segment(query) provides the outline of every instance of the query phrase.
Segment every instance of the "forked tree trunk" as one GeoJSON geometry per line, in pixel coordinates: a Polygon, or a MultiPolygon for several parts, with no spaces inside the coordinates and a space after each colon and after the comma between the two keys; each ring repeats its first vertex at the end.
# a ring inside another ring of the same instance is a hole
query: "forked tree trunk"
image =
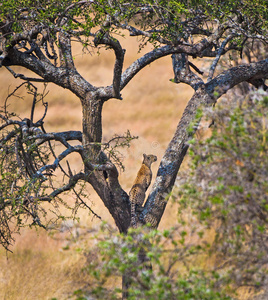
{"type": "Polygon", "coordinates": [[[89,92],[85,98],[81,99],[83,115],[83,131],[82,135],[83,139],[83,157],[85,169],[85,173],[88,174],[87,180],[92,186],[111,214],[120,232],[126,233],[130,223],[130,206],[128,194],[123,190],[118,180],[119,175],[116,166],[111,162],[108,159],[102,150],[102,111],[104,100],[95,97],[94,93],[89,92]]]}

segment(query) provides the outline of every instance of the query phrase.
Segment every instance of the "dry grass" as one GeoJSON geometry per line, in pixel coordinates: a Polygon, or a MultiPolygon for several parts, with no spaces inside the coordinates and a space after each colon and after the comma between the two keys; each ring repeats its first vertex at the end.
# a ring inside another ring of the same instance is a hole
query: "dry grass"
{"type": "Polygon", "coordinates": [[[1,264],[0,293],[0,299],[25,299],[29,300],[42,299],[50,299],[54,297],[61,299],[65,299],[77,289],[86,282],[85,275],[81,271],[85,260],[81,252],[73,251],[66,251],[62,250],[62,242],[56,241],[40,230],[38,235],[33,231],[25,230],[17,241],[16,246],[14,250],[14,254],[2,255],[0,260],[1,264]]]}

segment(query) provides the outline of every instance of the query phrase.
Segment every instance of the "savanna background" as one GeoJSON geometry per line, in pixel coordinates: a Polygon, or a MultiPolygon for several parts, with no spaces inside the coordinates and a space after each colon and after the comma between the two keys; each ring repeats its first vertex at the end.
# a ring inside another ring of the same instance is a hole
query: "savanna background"
{"type": "MultiPolygon", "coordinates": [[[[67,299],[76,290],[90,284],[90,278],[83,270],[86,260],[84,250],[95,243],[94,234],[99,231],[102,221],[114,226],[113,221],[107,210],[88,185],[86,186],[89,197],[86,201],[97,215],[101,216],[101,221],[86,210],[80,209],[77,215],[80,221],[70,219],[63,222],[61,226],[48,232],[41,228],[37,230],[26,228],[22,230],[20,234],[15,236],[16,241],[11,248],[13,253],[6,252],[0,247],[0,299],[67,299]]],[[[184,109],[193,92],[190,87],[183,84],[177,85],[168,80],[174,77],[170,56],[161,59],[142,70],[125,88],[122,93],[123,100],[111,100],[105,103],[103,113],[103,138],[106,142],[115,134],[123,134],[129,129],[132,135],[140,137],[131,143],[131,148],[121,150],[125,171],[120,174],[120,181],[126,192],[130,189],[142,160],[142,153],[155,154],[159,161],[152,166],[154,177],[162,155],[173,134],[184,109]]],[[[81,121],[82,115],[79,99],[70,93],[55,85],[49,84],[47,88],[49,92],[45,99],[48,103],[48,111],[45,123],[46,132],[70,130],[81,130],[81,121]]],[[[91,83],[98,86],[109,85],[112,80],[114,58],[112,51],[101,49],[100,53],[93,53],[83,52],[79,45],[74,45],[73,54],[78,71],[91,83]]],[[[26,94],[20,93],[23,98],[14,98],[8,102],[10,112],[14,109],[21,118],[29,117],[33,98],[26,94]]],[[[9,93],[21,83],[20,79],[16,79],[2,67],[0,73],[1,88],[0,93],[1,107],[9,93]]],[[[124,38],[121,45],[126,49],[125,68],[139,57],[137,40],[124,38]]],[[[160,224],[159,229],[168,228],[176,222],[176,205],[169,203],[160,224]]],[[[74,154],[70,163],[75,170],[81,169],[82,165],[78,156],[74,154]]],[[[36,112],[35,118],[42,117],[43,109],[40,105],[36,112]]],[[[72,215],[68,209],[63,208],[67,215],[72,215]]],[[[75,200],[70,197],[65,200],[71,203],[75,200]]],[[[20,68],[14,68],[15,72],[20,73],[20,68]]]]}

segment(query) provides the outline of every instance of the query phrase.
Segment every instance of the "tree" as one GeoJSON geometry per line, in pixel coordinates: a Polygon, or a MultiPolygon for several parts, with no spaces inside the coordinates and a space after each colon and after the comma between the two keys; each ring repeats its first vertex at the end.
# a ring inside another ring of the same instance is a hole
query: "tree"
{"type": "Polygon", "coordinates": [[[2,183],[0,208],[1,214],[1,242],[7,249],[11,241],[13,229],[9,225],[11,220],[16,220],[16,228],[20,227],[23,215],[32,218],[34,224],[42,225],[40,219],[40,203],[56,201],[62,193],[71,190],[80,182],[88,182],[94,189],[111,214],[120,232],[127,233],[130,223],[130,205],[128,195],[122,188],[118,179],[118,170],[111,145],[127,144],[133,137],[128,133],[122,137],[115,137],[110,143],[102,144],[102,114],[103,104],[112,98],[121,99],[121,91],[140,70],[163,56],[172,55],[174,74],[174,83],[186,83],[194,89],[194,94],[187,106],[160,164],[155,182],[142,210],[138,216],[141,224],[150,223],[152,228],[157,228],[163,214],[181,164],[189,146],[189,141],[197,129],[200,120],[199,107],[211,107],[226,92],[241,82],[247,82],[257,87],[262,86],[266,89],[265,80],[268,75],[268,62],[264,52],[255,57],[256,44],[260,53],[267,42],[267,19],[268,13],[266,1],[219,1],[216,6],[214,1],[68,1],[16,1],[10,0],[0,5],[1,53],[1,66],[5,68],[17,78],[24,80],[33,96],[31,119],[17,120],[5,107],[1,116],[2,121],[1,156],[2,183]],[[80,99],[83,115],[83,132],[72,132],[46,133],[44,129],[45,116],[38,121],[34,121],[34,110],[37,99],[43,99],[35,89],[34,82],[51,82],[69,90],[80,99]],[[72,57],[72,44],[74,40],[80,42],[84,48],[106,47],[114,52],[115,60],[111,86],[97,87],[87,81],[79,74],[72,57]],[[154,49],[142,56],[123,72],[123,65],[125,52],[116,36],[128,31],[131,36],[142,38],[140,47],[148,43],[153,43],[154,49]],[[74,175],[70,165],[67,172],[62,169],[61,161],[73,153],[79,153],[85,169],[74,175]],[[63,186],[54,188],[52,174],[56,169],[60,169],[69,178],[63,186]],[[211,59],[208,73],[203,74],[189,59],[211,59]],[[12,66],[21,66],[34,72],[39,77],[31,78],[13,71],[12,66]],[[51,141],[59,141],[66,149],[56,156],[51,145],[51,141]],[[222,65],[222,71],[216,72],[219,62],[229,55],[229,65],[222,65]],[[239,53],[240,57],[234,67],[231,58],[239,53]],[[76,141],[78,145],[72,146],[71,141],[76,141]],[[55,156],[53,163],[50,158],[55,156]]]}
{"type": "Polygon", "coordinates": [[[214,120],[214,125],[209,133],[207,129],[203,135],[203,130],[190,142],[188,168],[181,172],[176,182],[176,188],[172,196],[173,200],[178,203],[178,223],[174,220],[173,227],[162,232],[155,230],[145,232],[130,230],[128,235],[119,235],[115,238],[111,233],[100,237],[100,241],[95,248],[88,250],[88,268],[93,276],[90,289],[91,293],[95,293],[97,299],[112,298],[118,295],[119,290],[106,283],[116,276],[120,277],[126,268],[132,268],[131,278],[133,282],[129,291],[129,299],[211,299],[236,299],[235,291],[239,288],[243,287],[238,294],[240,299],[253,299],[253,295],[262,290],[261,299],[267,298],[267,215],[268,211],[267,158],[264,154],[267,150],[267,113],[268,107],[267,94],[261,90],[257,92],[251,92],[245,97],[222,99],[215,109],[210,108],[203,110],[203,119],[214,120]],[[144,270],[136,263],[141,248],[146,248],[147,256],[151,258],[155,270],[144,270]]]}

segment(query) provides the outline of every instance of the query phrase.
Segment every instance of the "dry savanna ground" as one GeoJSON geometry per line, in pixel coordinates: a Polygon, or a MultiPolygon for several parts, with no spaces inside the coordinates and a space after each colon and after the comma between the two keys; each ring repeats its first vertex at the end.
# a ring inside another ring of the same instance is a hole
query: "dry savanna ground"
{"type": "MultiPolygon", "coordinates": [[[[54,235],[49,234],[42,229],[37,230],[25,228],[16,238],[16,242],[12,247],[13,254],[7,253],[0,248],[0,299],[13,300],[25,299],[29,300],[42,299],[65,299],[69,298],[73,291],[82,287],[85,283],[89,283],[86,275],[81,271],[85,261],[83,250],[85,246],[85,240],[89,240],[86,245],[90,245],[90,237],[92,232],[97,232],[101,222],[83,209],[77,213],[81,219],[79,225],[70,221],[66,223],[62,231],[54,235]],[[84,238],[77,238],[79,231],[85,233],[84,238]]],[[[123,187],[128,191],[135,177],[142,159],[142,153],[158,155],[158,163],[153,165],[153,171],[155,175],[161,157],[171,138],[185,106],[192,94],[192,90],[184,84],[177,85],[169,81],[173,76],[171,58],[167,57],[153,63],[140,72],[128,85],[122,92],[123,101],[111,100],[104,105],[103,118],[103,132],[104,140],[108,140],[115,134],[122,134],[128,130],[139,139],[132,142],[130,149],[122,150],[125,172],[121,172],[120,179],[123,187]]],[[[49,106],[45,126],[47,131],[81,130],[81,108],[79,100],[69,92],[52,84],[48,84],[49,95],[45,98],[49,106]]],[[[76,65],[80,73],[91,83],[98,86],[110,84],[112,79],[114,57],[112,52],[101,50],[100,55],[93,53],[83,53],[77,44],[75,45],[73,53],[76,65]]],[[[1,84],[0,97],[1,106],[6,96],[22,81],[13,78],[3,67],[0,71],[1,84]]],[[[31,98],[25,94],[24,99],[15,98],[10,102],[9,110],[15,109],[22,117],[30,117],[31,98]]],[[[102,219],[114,226],[108,212],[89,187],[87,187],[90,198],[89,203],[97,214],[101,215],[102,219]]],[[[138,57],[138,45],[136,40],[125,39],[121,42],[126,50],[125,68],[138,57]]],[[[176,218],[176,210],[169,203],[160,225],[160,229],[172,226],[176,218]]],[[[75,170],[81,169],[81,163],[77,155],[70,161],[75,170]]],[[[36,119],[42,115],[43,109],[40,105],[40,109],[36,111],[36,119]]],[[[23,69],[13,68],[17,72],[22,73],[23,69]]],[[[70,202],[75,200],[71,198],[70,202]]]]}

